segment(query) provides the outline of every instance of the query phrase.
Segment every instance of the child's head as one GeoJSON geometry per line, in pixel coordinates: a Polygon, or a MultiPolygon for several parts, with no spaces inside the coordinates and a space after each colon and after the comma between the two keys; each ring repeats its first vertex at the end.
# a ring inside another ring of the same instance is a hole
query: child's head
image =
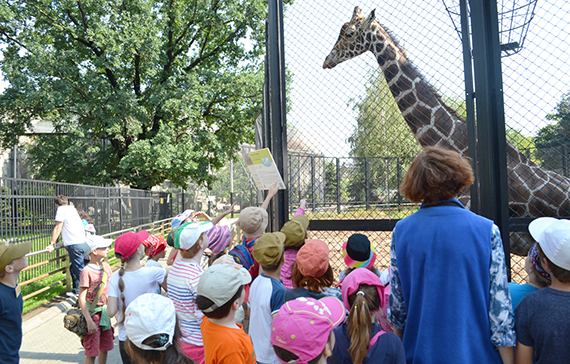
{"type": "Polygon", "coordinates": [[[252,253],[253,257],[263,268],[264,272],[274,272],[279,269],[283,261],[283,256],[284,248],[283,243],[286,238],[285,234],[278,232],[273,233],[266,233],[264,234],[256,240],[252,253]]]}
{"type": "Polygon", "coordinates": [[[211,229],[206,232],[208,236],[209,242],[208,248],[212,251],[213,254],[217,254],[222,252],[226,249],[229,244],[231,239],[231,235],[230,228],[227,226],[214,225],[211,229]]]}
{"type": "Polygon", "coordinates": [[[151,235],[141,243],[145,246],[145,251],[146,255],[150,258],[164,258],[166,251],[167,244],[165,240],[162,236],[158,235],[151,235]]]}
{"type": "Polygon", "coordinates": [[[88,254],[92,257],[99,256],[102,258],[106,258],[107,256],[109,246],[113,243],[113,239],[106,239],[100,236],[96,235],[86,235],[86,241],[85,243],[88,249],[88,254]]]}
{"type": "Polygon", "coordinates": [[[183,354],[178,345],[178,340],[181,336],[174,305],[172,301],[166,297],[156,294],[147,293],[140,296],[131,302],[126,311],[125,327],[127,334],[127,351],[133,362],[142,363],[194,363],[185,359],[183,354]]]}
{"type": "Polygon", "coordinates": [[[349,348],[350,354],[353,362],[358,363],[362,362],[367,354],[372,332],[372,322],[376,313],[380,313],[385,300],[385,288],[382,284],[380,278],[369,270],[364,268],[356,268],[344,280],[342,286],[342,295],[344,305],[349,312],[347,333],[351,344],[349,348]]]}
{"type": "Polygon", "coordinates": [[[294,264],[291,278],[294,286],[298,288],[304,288],[314,292],[320,292],[326,288],[331,286],[334,280],[334,274],[329,262],[329,249],[326,243],[322,240],[314,239],[307,242],[299,251],[294,264]]]}
{"type": "Polygon", "coordinates": [[[244,236],[249,239],[258,237],[263,234],[267,226],[268,222],[268,215],[266,210],[259,207],[247,207],[240,212],[240,215],[237,223],[239,227],[243,232],[244,236]]]}
{"type": "Polygon", "coordinates": [[[360,234],[354,234],[349,237],[348,241],[343,243],[343,258],[349,270],[360,268],[372,269],[376,259],[376,255],[375,248],[366,235],[360,234]]]}
{"type": "Polygon", "coordinates": [[[8,274],[19,274],[20,271],[27,267],[28,264],[25,255],[29,253],[32,247],[32,243],[31,242],[16,244],[9,243],[4,241],[5,242],[0,242],[0,278],[4,277],[8,274]]]}
{"type": "Polygon", "coordinates": [[[318,300],[302,297],[287,302],[283,305],[273,320],[270,341],[279,360],[283,363],[295,362],[301,364],[313,364],[321,362],[327,357],[332,355],[332,350],[334,346],[334,335],[331,331],[343,322],[345,315],[345,310],[341,302],[333,297],[328,297],[318,300]]]}
{"type": "Polygon", "coordinates": [[[540,262],[540,257],[538,245],[536,242],[531,248],[525,261],[525,270],[529,276],[529,280],[543,288],[551,284],[551,278],[549,274],[545,271],[540,262]]]}
{"type": "Polygon", "coordinates": [[[545,262],[544,269],[560,282],[566,283],[570,283],[570,220],[557,219],[549,217],[543,217],[533,220],[529,225],[529,231],[534,239],[538,242],[538,247],[541,262],[545,262]]]}
{"type": "Polygon", "coordinates": [[[309,223],[309,219],[304,215],[298,215],[291,220],[285,223],[280,231],[286,235],[286,239],[284,243],[285,248],[300,248],[304,244],[309,223]]]}
{"type": "Polygon", "coordinates": [[[210,267],[203,273],[198,282],[196,304],[206,317],[213,319],[222,319],[226,317],[233,311],[237,311],[243,302],[244,296],[243,286],[251,282],[251,275],[243,268],[237,269],[233,266],[228,264],[215,264],[210,267]]]}
{"type": "Polygon", "coordinates": [[[172,228],[174,229],[178,227],[182,224],[186,222],[191,222],[192,220],[193,222],[192,217],[194,210],[187,209],[189,210],[186,210],[182,213],[174,217],[171,223],[172,228]]]}
{"type": "Polygon", "coordinates": [[[186,222],[178,227],[174,235],[174,247],[180,249],[182,257],[187,258],[194,258],[199,252],[203,252],[208,246],[208,237],[205,233],[213,227],[212,222],[186,222]]]}

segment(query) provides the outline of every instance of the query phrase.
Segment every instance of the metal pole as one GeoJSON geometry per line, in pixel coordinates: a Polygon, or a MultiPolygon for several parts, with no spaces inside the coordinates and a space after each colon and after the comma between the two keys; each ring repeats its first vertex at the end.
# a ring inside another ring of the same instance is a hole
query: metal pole
{"type": "Polygon", "coordinates": [[[341,210],[341,203],[340,176],[340,162],[338,156],[336,159],[336,176],[337,186],[336,190],[337,198],[337,213],[340,214],[341,210]]]}
{"type": "Polygon", "coordinates": [[[369,170],[368,159],[366,156],[365,161],[365,197],[366,209],[367,211],[370,207],[369,198],[369,170]]]}
{"type": "MultiPolygon", "coordinates": [[[[233,181],[233,160],[230,160],[230,205],[234,204],[233,203],[234,186],[233,181]]],[[[232,209],[231,216],[232,219],[234,217],[234,213],[232,209]]]]}
{"type": "Polygon", "coordinates": [[[314,212],[316,200],[315,199],[315,187],[316,189],[315,182],[316,182],[315,175],[315,161],[314,156],[311,156],[311,201],[313,210],[314,212]]]}
{"type": "Polygon", "coordinates": [[[473,68],[471,54],[471,49],[469,25],[469,12],[467,4],[467,0],[460,0],[460,10],[462,35],[464,67],[465,87],[465,93],[467,120],[468,144],[468,154],[471,159],[474,176],[474,182],[470,189],[470,193],[471,203],[470,210],[475,213],[479,213],[478,169],[477,164],[477,129],[475,119],[475,109],[473,83],[473,68]]]}
{"type": "MultiPolygon", "coordinates": [[[[282,0],[268,0],[267,43],[267,65],[270,100],[269,105],[272,142],[271,147],[272,153],[277,167],[281,174],[284,181],[288,180],[288,174],[286,162],[287,154],[286,109],[286,93],[283,18],[283,4],[282,0]]],[[[288,197],[283,189],[278,191],[277,198],[277,206],[274,210],[276,215],[273,218],[274,230],[280,229],[285,222],[287,217],[288,205],[288,197]]]]}
{"type": "Polygon", "coordinates": [[[479,176],[481,197],[480,202],[480,214],[494,221],[496,225],[500,228],[505,252],[508,276],[510,281],[510,245],[508,215],[507,153],[501,64],[497,6],[496,1],[484,0],[469,0],[472,24],[475,85],[476,90],[479,168],[479,176]]]}

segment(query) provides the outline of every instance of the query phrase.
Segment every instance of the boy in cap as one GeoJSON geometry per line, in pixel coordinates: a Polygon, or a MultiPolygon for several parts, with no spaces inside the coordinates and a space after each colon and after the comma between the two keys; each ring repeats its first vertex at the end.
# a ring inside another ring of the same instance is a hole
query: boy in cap
{"type": "Polygon", "coordinates": [[[205,271],[199,281],[197,289],[198,295],[196,301],[199,308],[206,316],[203,320],[201,326],[204,343],[205,357],[207,364],[232,364],[236,363],[255,364],[257,359],[251,339],[243,330],[242,326],[235,323],[235,314],[242,304],[244,299],[244,285],[251,283],[251,275],[243,268],[237,268],[229,264],[220,264],[212,266],[205,271]]]}
{"type": "Polygon", "coordinates": [[[534,219],[529,226],[529,231],[538,244],[539,256],[544,270],[551,276],[551,286],[525,295],[515,310],[517,341],[517,363],[527,364],[536,363],[566,363],[570,357],[570,220],[560,220],[549,217],[534,219]]]}
{"type": "Polygon", "coordinates": [[[201,260],[204,250],[208,247],[209,241],[206,232],[213,228],[212,222],[186,222],[177,229],[174,235],[174,247],[180,250],[181,258],[175,262],[170,270],[167,280],[168,296],[174,303],[179,320],[182,333],[182,337],[179,344],[184,354],[201,364],[205,364],[204,350],[200,324],[203,318],[203,314],[198,308],[196,304],[197,288],[198,282],[204,271],[201,266],[201,260]]]}
{"type": "Polygon", "coordinates": [[[286,238],[285,234],[278,232],[273,233],[265,233],[258,239],[253,250],[253,256],[255,260],[259,262],[262,272],[252,284],[249,297],[250,317],[250,333],[259,363],[273,363],[278,364],[279,362],[269,341],[271,333],[271,326],[273,317],[284,303],[284,294],[286,289],[280,279],[280,273],[283,262],[283,254],[284,248],[283,244],[286,238]]]}
{"type": "Polygon", "coordinates": [[[105,239],[100,236],[95,235],[87,237],[86,244],[90,258],[89,264],[85,266],[80,275],[79,292],[79,305],[87,324],[88,334],[81,338],[82,345],[85,349],[85,364],[94,364],[97,357],[99,364],[106,363],[108,351],[112,350],[114,346],[114,330],[112,330],[109,317],[107,313],[106,305],[108,300],[109,281],[112,274],[112,270],[108,263],[101,261],[108,256],[109,247],[113,241],[112,239],[105,239]],[[101,294],[98,293],[103,284],[101,294]],[[99,295],[98,301],[94,302],[98,295],[99,295]],[[89,311],[93,305],[93,310],[89,311]]]}
{"type": "Polygon", "coordinates": [[[11,364],[15,364],[19,363],[19,351],[22,340],[22,319],[23,299],[17,282],[19,277],[19,273],[28,265],[25,255],[30,252],[33,243],[27,243],[13,244],[3,241],[0,244],[0,349],[0,357],[3,363],[11,364]]]}
{"type": "Polygon", "coordinates": [[[157,267],[162,268],[162,265],[157,260],[164,258],[166,254],[166,250],[167,244],[166,240],[160,235],[150,235],[146,240],[141,243],[145,246],[145,254],[149,257],[145,265],[145,266],[150,267],[157,267]]]}

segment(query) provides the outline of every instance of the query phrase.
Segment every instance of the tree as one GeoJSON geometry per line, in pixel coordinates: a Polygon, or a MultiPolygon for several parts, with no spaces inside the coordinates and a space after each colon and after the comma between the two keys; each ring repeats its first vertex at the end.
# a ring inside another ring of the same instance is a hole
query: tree
{"type": "Polygon", "coordinates": [[[348,140],[351,145],[351,156],[353,160],[348,188],[351,200],[361,202],[366,200],[366,174],[368,174],[369,200],[380,201],[390,195],[392,191],[398,189],[398,176],[397,169],[401,168],[402,176],[412,158],[422,149],[409,129],[390,91],[381,71],[377,70],[371,74],[363,98],[354,101],[354,110],[358,112],[357,125],[355,130],[348,140]]]}
{"type": "Polygon", "coordinates": [[[261,106],[263,71],[262,58],[265,34],[266,4],[260,0],[175,0],[164,2],[149,0],[89,0],[67,1],[8,0],[0,5],[0,32],[4,47],[0,66],[9,85],[0,96],[0,110],[5,117],[0,126],[0,148],[9,148],[34,119],[50,120],[60,135],[37,137],[29,149],[31,167],[35,168],[38,177],[70,182],[102,184],[116,181],[146,189],[168,180],[183,188],[190,178],[199,183],[211,183],[215,178],[208,172],[218,170],[239,148],[240,143],[253,140],[253,121],[261,106]]]}

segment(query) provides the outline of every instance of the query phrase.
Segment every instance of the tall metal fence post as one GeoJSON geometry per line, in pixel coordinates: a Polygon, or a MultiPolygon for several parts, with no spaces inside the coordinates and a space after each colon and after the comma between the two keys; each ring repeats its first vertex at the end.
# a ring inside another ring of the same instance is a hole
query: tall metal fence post
{"type": "Polygon", "coordinates": [[[369,164],[367,156],[365,159],[365,196],[366,210],[369,210],[370,206],[369,195],[369,164]]]}
{"type": "Polygon", "coordinates": [[[311,201],[313,209],[313,211],[316,207],[315,192],[316,187],[315,184],[316,181],[315,176],[315,161],[314,156],[311,156],[311,201]]]}
{"type": "Polygon", "coordinates": [[[120,187],[118,187],[119,191],[118,203],[119,209],[119,229],[122,230],[123,228],[123,216],[122,207],[123,203],[122,196],[122,188],[120,187]]]}
{"type": "MultiPolygon", "coordinates": [[[[504,108],[502,75],[498,23],[497,2],[486,0],[469,0],[471,12],[473,41],[473,55],[476,93],[479,163],[480,201],[480,214],[492,220],[500,228],[506,257],[510,257],[510,240],[508,214],[507,153],[504,108]]],[[[506,259],[508,277],[510,281],[511,274],[510,259],[506,259]]]]}
{"type": "Polygon", "coordinates": [[[341,188],[340,177],[340,162],[338,156],[336,159],[336,176],[337,186],[336,190],[337,200],[337,213],[340,214],[341,210],[341,191],[340,186],[341,188]]]}
{"type": "Polygon", "coordinates": [[[110,232],[112,231],[111,220],[111,203],[110,188],[108,187],[106,188],[107,206],[107,218],[108,232],[110,232]]]}
{"type": "MultiPolygon", "coordinates": [[[[71,292],[73,289],[73,285],[70,270],[71,263],[69,254],[65,253],[67,255],[65,259],[66,263],[66,290],[67,292],[71,292]]],[[[64,248],[66,251],[67,252],[68,251],[64,248]]]]}

